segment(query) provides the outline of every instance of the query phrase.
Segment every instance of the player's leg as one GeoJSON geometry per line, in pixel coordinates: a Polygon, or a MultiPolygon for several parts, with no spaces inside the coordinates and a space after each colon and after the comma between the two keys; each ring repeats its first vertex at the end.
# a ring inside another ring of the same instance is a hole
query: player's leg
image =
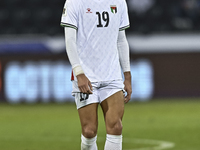
{"type": "Polygon", "coordinates": [[[124,96],[122,91],[118,91],[118,92],[112,95],[106,99],[101,103],[101,105],[104,115],[106,127],[107,134],[105,146],[104,150],[121,150],[122,148],[122,119],[124,112],[124,96]]]}
{"type": "Polygon", "coordinates": [[[98,103],[94,103],[89,105],[88,105],[79,109],[78,110],[79,115],[82,129],[81,144],[81,150],[97,150],[97,146],[96,144],[98,123],[98,117],[97,113],[98,103]]]}
{"type": "Polygon", "coordinates": [[[73,84],[73,91],[72,93],[75,98],[76,105],[78,110],[80,120],[82,129],[81,142],[81,150],[97,150],[96,140],[97,138],[96,133],[97,135],[98,119],[97,114],[97,110],[99,102],[98,97],[98,92],[96,88],[95,89],[96,85],[95,83],[92,83],[93,89],[93,94],[86,94],[80,93],[77,82],[74,81],[73,84]]]}

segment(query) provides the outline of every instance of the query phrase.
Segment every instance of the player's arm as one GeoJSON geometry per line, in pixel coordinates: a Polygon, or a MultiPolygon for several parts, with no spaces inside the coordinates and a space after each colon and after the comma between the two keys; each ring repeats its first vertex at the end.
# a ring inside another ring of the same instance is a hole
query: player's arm
{"type": "Polygon", "coordinates": [[[124,74],[124,79],[125,77],[124,83],[125,87],[124,88],[127,93],[127,94],[125,98],[125,103],[126,103],[130,100],[132,92],[131,80],[130,63],[129,51],[129,47],[126,37],[125,30],[121,31],[119,31],[117,43],[119,56],[120,63],[124,74]]]}
{"type": "Polygon", "coordinates": [[[65,27],[65,37],[66,49],[69,60],[72,66],[73,71],[75,75],[76,76],[78,81],[78,85],[80,92],[88,94],[92,94],[92,86],[89,80],[85,75],[80,63],[77,51],[76,40],[77,30],[74,29],[69,27],[65,27]]]}

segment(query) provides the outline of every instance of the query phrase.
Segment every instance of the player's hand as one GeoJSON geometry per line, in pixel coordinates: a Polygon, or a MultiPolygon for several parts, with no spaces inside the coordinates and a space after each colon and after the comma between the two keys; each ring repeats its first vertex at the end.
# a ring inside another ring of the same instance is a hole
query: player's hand
{"type": "Polygon", "coordinates": [[[131,78],[131,73],[129,72],[124,72],[124,76],[125,78],[124,83],[125,87],[124,88],[127,93],[127,95],[126,95],[124,100],[126,104],[127,103],[128,103],[131,98],[132,91],[131,78]]]}
{"type": "Polygon", "coordinates": [[[86,78],[85,74],[80,74],[76,76],[78,81],[78,87],[80,91],[81,92],[85,94],[93,94],[92,91],[93,90],[92,87],[91,83],[87,77],[86,78]]]}

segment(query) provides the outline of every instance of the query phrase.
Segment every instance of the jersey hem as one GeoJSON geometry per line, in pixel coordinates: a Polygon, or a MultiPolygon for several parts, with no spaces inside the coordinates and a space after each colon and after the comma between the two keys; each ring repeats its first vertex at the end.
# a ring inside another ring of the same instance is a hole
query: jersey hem
{"type": "Polygon", "coordinates": [[[130,27],[130,25],[129,25],[119,28],[119,31],[122,31],[130,27]]]}
{"type": "Polygon", "coordinates": [[[73,28],[77,30],[78,28],[74,25],[66,23],[61,22],[60,26],[61,25],[63,27],[68,27],[73,28]]]}
{"type": "MultiPolygon", "coordinates": [[[[116,79],[102,80],[96,80],[92,81],[90,80],[91,83],[106,82],[117,81],[123,81],[123,78],[116,78],[116,79]]],[[[77,82],[77,80],[73,79],[75,80],[71,80],[71,82],[77,82]]]]}

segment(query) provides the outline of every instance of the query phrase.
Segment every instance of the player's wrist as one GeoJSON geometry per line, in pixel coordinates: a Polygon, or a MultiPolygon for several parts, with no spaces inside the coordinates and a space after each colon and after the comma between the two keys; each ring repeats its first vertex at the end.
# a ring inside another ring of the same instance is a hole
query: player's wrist
{"type": "Polygon", "coordinates": [[[84,74],[84,72],[81,66],[77,66],[73,68],[73,69],[75,76],[77,76],[81,74],[84,74]]]}
{"type": "Polygon", "coordinates": [[[127,79],[131,79],[131,72],[130,71],[126,71],[125,73],[124,71],[124,78],[127,79]]]}

